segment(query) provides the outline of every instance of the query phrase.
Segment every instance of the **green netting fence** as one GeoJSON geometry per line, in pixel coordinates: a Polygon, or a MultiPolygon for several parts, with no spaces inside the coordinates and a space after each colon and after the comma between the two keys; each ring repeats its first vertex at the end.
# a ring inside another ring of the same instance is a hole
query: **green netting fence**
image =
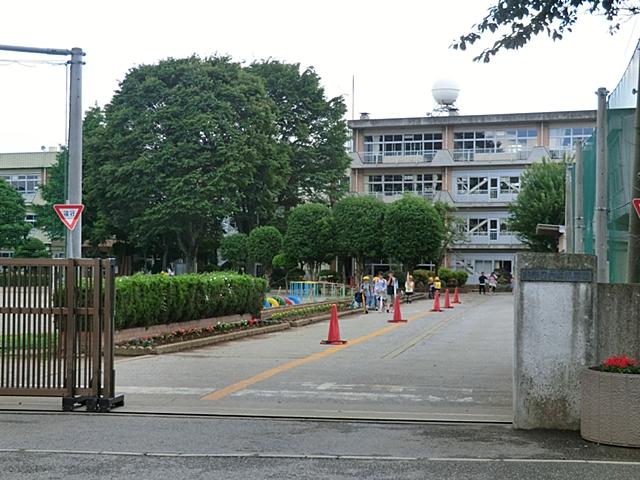
{"type": "MultiPolygon", "coordinates": [[[[607,234],[609,273],[609,282],[614,283],[624,283],[627,279],[627,271],[630,215],[636,215],[631,204],[632,192],[632,173],[634,155],[636,150],[635,133],[635,118],[636,96],[634,92],[638,84],[638,71],[640,64],[639,43],[624,75],[616,88],[608,97],[607,106],[607,213],[607,234]]],[[[594,223],[596,188],[596,133],[583,145],[584,248],[586,253],[595,254],[594,223]]]]}

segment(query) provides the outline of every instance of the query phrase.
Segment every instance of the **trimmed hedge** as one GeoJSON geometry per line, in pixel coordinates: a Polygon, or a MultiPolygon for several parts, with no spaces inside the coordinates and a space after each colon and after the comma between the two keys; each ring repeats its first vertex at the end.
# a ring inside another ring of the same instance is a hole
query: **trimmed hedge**
{"type": "Polygon", "coordinates": [[[115,324],[117,329],[147,326],[208,318],[226,315],[248,313],[256,315],[260,312],[267,285],[264,279],[226,272],[174,276],[137,274],[127,277],[116,278],[115,324]]]}

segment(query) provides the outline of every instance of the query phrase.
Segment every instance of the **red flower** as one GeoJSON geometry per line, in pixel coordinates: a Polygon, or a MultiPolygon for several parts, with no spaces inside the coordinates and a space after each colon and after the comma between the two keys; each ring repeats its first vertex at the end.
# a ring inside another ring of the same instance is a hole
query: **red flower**
{"type": "Polygon", "coordinates": [[[611,357],[607,359],[603,362],[603,366],[608,367],[615,367],[623,369],[625,368],[632,367],[638,365],[637,361],[626,356],[627,355],[623,355],[618,357],[611,357]]]}

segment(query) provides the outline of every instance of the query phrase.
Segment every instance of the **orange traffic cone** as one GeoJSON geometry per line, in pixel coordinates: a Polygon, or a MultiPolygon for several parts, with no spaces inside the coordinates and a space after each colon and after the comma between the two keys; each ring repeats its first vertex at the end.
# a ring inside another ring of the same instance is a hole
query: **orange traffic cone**
{"type": "Polygon", "coordinates": [[[447,287],[445,290],[445,303],[444,307],[447,308],[454,308],[452,304],[450,302],[449,294],[449,290],[447,287]]]}
{"type": "Polygon", "coordinates": [[[454,291],[453,302],[451,303],[456,304],[460,304],[459,296],[458,287],[455,287],[454,291]]]}
{"type": "Polygon", "coordinates": [[[388,323],[394,323],[407,322],[407,320],[406,319],[402,319],[400,307],[400,300],[399,296],[396,295],[394,303],[394,315],[392,320],[388,320],[388,323]]]}
{"type": "Polygon", "coordinates": [[[320,342],[321,344],[340,345],[348,343],[346,340],[341,340],[340,336],[337,311],[337,306],[333,303],[331,311],[331,317],[329,326],[328,339],[320,342]]]}
{"type": "Polygon", "coordinates": [[[434,304],[432,309],[430,310],[433,312],[443,312],[443,311],[440,307],[440,294],[439,290],[436,290],[435,293],[434,300],[434,304]]]}

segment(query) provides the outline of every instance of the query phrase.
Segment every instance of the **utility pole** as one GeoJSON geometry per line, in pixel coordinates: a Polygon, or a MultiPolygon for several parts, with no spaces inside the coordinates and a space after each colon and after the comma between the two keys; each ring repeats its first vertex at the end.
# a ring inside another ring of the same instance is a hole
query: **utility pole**
{"type": "MultiPolygon", "coordinates": [[[[640,219],[634,210],[633,206],[629,206],[629,224],[627,270],[627,279],[628,283],[640,283],[640,219]]],[[[635,127],[635,134],[634,157],[632,167],[630,172],[631,176],[631,198],[640,198],[640,67],[639,65],[638,79],[638,83],[635,90],[636,98],[635,127]]]]}
{"type": "Polygon", "coordinates": [[[597,153],[596,154],[596,188],[595,211],[595,252],[597,256],[597,272],[598,282],[603,283],[608,283],[607,232],[607,161],[606,156],[607,152],[606,139],[607,130],[606,113],[606,103],[608,92],[605,87],[597,89],[598,103],[596,126],[597,153]]]}
{"type": "MultiPolygon", "coordinates": [[[[66,49],[40,48],[4,45],[0,45],[0,51],[9,51],[50,55],[71,56],[70,65],[70,88],[69,111],[69,138],[68,185],[66,195],[66,203],[77,204],[82,204],[82,69],[84,52],[80,48],[66,49]]],[[[73,231],[67,231],[67,258],[81,258],[82,223],[81,218],[73,231]]]]}
{"type": "Polygon", "coordinates": [[[566,165],[565,182],[565,244],[566,242],[565,251],[567,253],[575,253],[574,243],[573,210],[573,181],[572,177],[573,165],[566,165]]]}
{"type": "MultiPolygon", "coordinates": [[[[82,77],[83,53],[80,48],[73,48],[71,52],[70,71],[70,90],[69,109],[69,130],[68,195],[69,204],[82,204],[82,77]]],[[[82,230],[82,222],[80,218],[74,230],[67,231],[67,258],[81,258],[82,230]]]]}
{"type": "Polygon", "coordinates": [[[576,141],[575,150],[575,182],[574,186],[575,190],[575,253],[581,254],[584,253],[584,217],[583,174],[583,156],[582,141],[576,141]]]}

